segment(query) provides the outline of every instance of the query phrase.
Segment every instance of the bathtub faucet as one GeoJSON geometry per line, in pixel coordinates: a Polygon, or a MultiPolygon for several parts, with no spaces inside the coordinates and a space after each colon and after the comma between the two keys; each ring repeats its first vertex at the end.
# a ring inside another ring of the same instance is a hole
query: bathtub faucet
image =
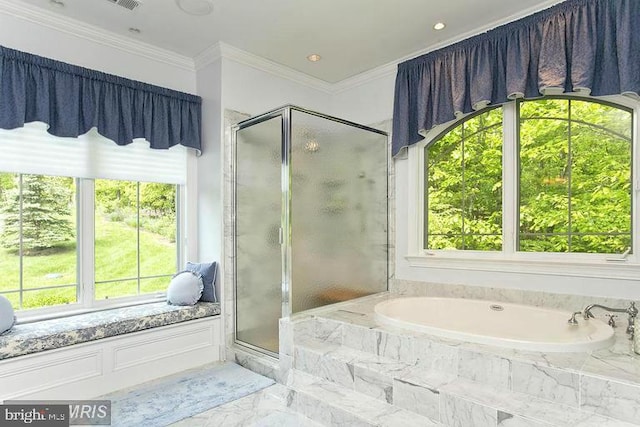
{"type": "Polygon", "coordinates": [[[597,304],[591,304],[586,307],[583,312],[583,316],[585,320],[587,320],[594,317],[591,310],[595,308],[600,308],[605,310],[609,312],[617,312],[624,313],[628,314],[628,326],[625,332],[630,335],[630,339],[633,339],[634,335],[634,326],[635,320],[639,312],[635,305],[635,302],[631,302],[630,306],[627,308],[612,308],[597,304]]]}

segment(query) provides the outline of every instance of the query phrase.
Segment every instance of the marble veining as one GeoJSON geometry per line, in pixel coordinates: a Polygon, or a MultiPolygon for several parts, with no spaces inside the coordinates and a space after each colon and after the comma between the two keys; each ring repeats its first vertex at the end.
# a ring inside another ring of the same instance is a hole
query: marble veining
{"type": "Polygon", "coordinates": [[[576,373],[514,361],[512,364],[512,374],[513,390],[519,392],[530,394],[544,399],[576,407],[579,405],[579,375],[576,373]]]}
{"type": "Polygon", "coordinates": [[[17,325],[10,331],[0,337],[0,360],[39,352],[124,334],[135,332],[157,327],[213,316],[220,314],[220,303],[200,302],[193,306],[175,306],[162,302],[101,311],[43,321],[17,325]]]}
{"type": "Polygon", "coordinates": [[[441,401],[442,407],[441,418],[444,424],[451,427],[467,427],[471,426],[478,427],[488,427],[497,425],[497,410],[477,404],[473,402],[450,395],[443,395],[441,401]]]}
{"type": "Polygon", "coordinates": [[[618,340],[612,348],[586,353],[546,353],[510,349],[446,339],[377,324],[371,310],[380,300],[402,297],[387,293],[313,313],[314,329],[306,326],[309,336],[294,340],[294,371],[303,370],[324,383],[315,384],[315,392],[322,397],[330,391],[320,392],[318,388],[341,387],[343,393],[356,393],[352,406],[339,404],[347,397],[329,398],[320,405],[331,413],[333,404],[341,407],[326,420],[352,420],[357,426],[363,417],[373,425],[384,425],[380,419],[392,420],[391,414],[399,408],[406,413],[449,426],[574,426],[623,426],[640,424],[640,370],[637,357],[628,351],[623,331],[617,331],[618,340]],[[371,414],[357,406],[365,396],[387,405],[386,412],[371,414]],[[357,419],[350,418],[354,412],[364,416],[357,419]]]}
{"type": "Polygon", "coordinates": [[[439,413],[440,393],[438,390],[420,386],[410,382],[398,379],[394,379],[393,384],[393,403],[397,406],[424,416],[431,419],[439,419],[439,413]]]}
{"type": "Polygon", "coordinates": [[[581,400],[581,406],[602,415],[614,417],[627,421],[635,423],[640,423],[640,387],[594,377],[582,375],[581,400]]]}

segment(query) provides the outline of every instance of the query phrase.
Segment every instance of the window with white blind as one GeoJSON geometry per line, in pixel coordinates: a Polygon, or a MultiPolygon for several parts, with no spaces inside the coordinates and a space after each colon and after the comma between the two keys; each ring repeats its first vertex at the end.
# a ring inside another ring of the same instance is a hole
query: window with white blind
{"type": "Polygon", "coordinates": [[[186,177],[186,149],[180,145],[167,150],[152,150],[146,141],[140,140],[125,146],[119,146],[103,137],[94,130],[78,138],[61,138],[49,135],[43,123],[31,123],[22,128],[11,130],[0,130],[0,145],[3,154],[0,158],[0,294],[6,296],[20,316],[54,315],[64,311],[138,302],[162,297],[171,277],[181,262],[182,198],[186,177]]]}

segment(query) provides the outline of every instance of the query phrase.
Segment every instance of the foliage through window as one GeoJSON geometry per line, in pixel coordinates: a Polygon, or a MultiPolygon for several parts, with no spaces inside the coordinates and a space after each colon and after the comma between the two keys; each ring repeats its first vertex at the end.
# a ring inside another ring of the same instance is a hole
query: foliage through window
{"type": "Polygon", "coordinates": [[[177,185],[100,179],[95,180],[27,174],[0,173],[0,293],[8,298],[16,310],[32,309],[91,301],[141,295],[164,291],[176,270],[178,257],[177,232],[178,228],[177,205],[177,185]],[[96,212],[83,210],[83,194],[92,199],[96,212]],[[81,251],[82,243],[92,242],[94,249],[86,248],[81,251]]]}
{"type": "Polygon", "coordinates": [[[425,205],[425,241],[428,249],[501,250],[502,243],[502,109],[494,108],[474,116],[447,132],[435,142],[425,148],[425,186],[426,190],[425,205]]]}
{"type": "Polygon", "coordinates": [[[76,232],[76,182],[73,178],[0,173],[0,292],[10,300],[14,308],[32,308],[77,302],[78,281],[76,251],[77,247],[76,232]]]}
{"type": "Polygon", "coordinates": [[[171,277],[176,272],[176,186],[168,184],[144,183],[127,181],[95,180],[96,201],[95,206],[95,294],[97,299],[103,299],[161,291],[165,290],[171,277]]]}
{"type": "Polygon", "coordinates": [[[425,228],[424,249],[445,249],[499,251],[510,236],[503,228],[511,221],[515,236],[514,249],[521,252],[588,253],[622,253],[632,246],[632,111],[620,106],[597,101],[560,97],[517,102],[516,108],[492,108],[468,117],[443,133],[424,149],[425,228]],[[514,183],[517,190],[516,200],[509,194],[504,193],[503,170],[515,171],[504,177],[514,183]],[[507,136],[506,123],[516,123],[515,139],[507,136]],[[506,215],[502,205],[515,205],[515,215],[506,215]]]}

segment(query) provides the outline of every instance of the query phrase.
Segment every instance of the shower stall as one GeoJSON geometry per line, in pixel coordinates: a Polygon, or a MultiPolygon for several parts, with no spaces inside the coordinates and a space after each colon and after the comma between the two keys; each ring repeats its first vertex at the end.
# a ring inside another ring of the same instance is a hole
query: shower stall
{"type": "Polygon", "coordinates": [[[233,197],[235,280],[235,343],[277,357],[279,319],[306,310],[387,290],[388,270],[388,207],[387,203],[388,151],[387,133],[381,131],[293,106],[287,106],[241,122],[233,128],[234,193],[233,197]]]}

